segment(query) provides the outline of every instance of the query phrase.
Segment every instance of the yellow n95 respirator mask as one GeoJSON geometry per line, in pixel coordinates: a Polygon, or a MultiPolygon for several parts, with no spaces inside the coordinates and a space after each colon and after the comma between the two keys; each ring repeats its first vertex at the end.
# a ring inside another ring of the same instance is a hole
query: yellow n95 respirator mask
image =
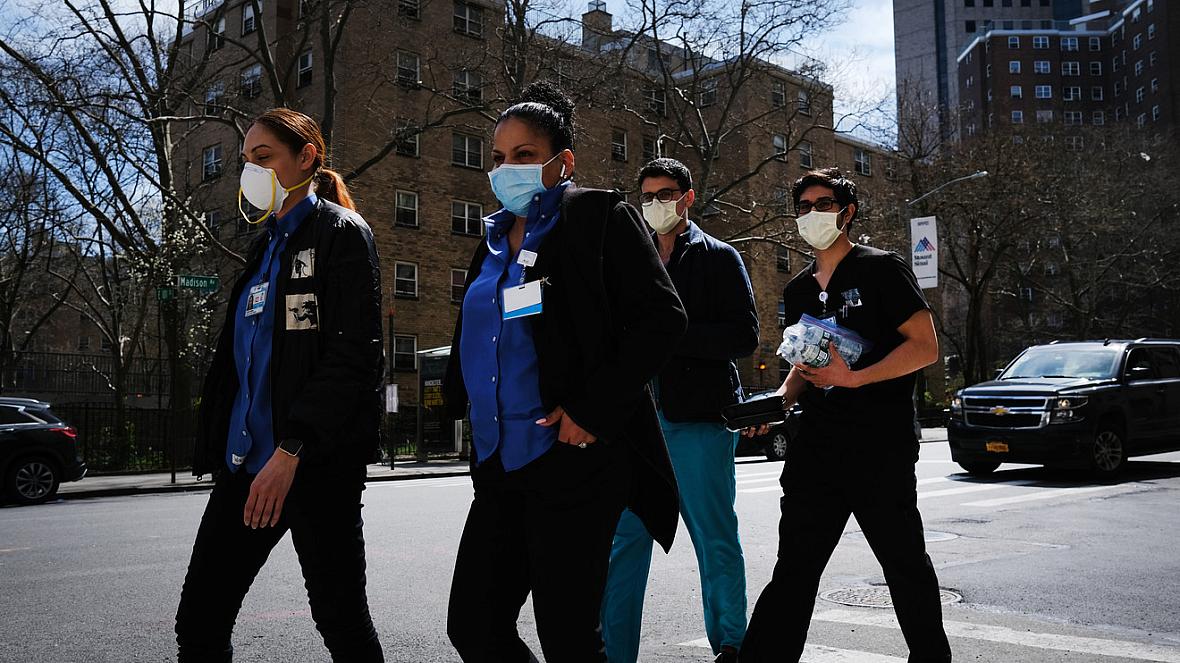
{"type": "Polygon", "coordinates": [[[304,186],[314,178],[314,173],[302,182],[286,189],[280,183],[274,170],[246,162],[240,176],[240,186],[238,194],[239,211],[248,223],[255,224],[260,223],[273,213],[281,208],[289,193],[304,186]],[[242,207],[243,197],[254,207],[265,211],[260,218],[252,221],[242,207]]]}

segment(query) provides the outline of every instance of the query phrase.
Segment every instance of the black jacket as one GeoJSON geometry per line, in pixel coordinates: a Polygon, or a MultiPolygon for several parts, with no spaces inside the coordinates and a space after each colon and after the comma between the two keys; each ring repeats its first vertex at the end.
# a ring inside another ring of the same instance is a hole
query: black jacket
{"type": "MultiPolygon", "coordinates": [[[[379,264],[371,229],[358,214],[322,199],[289,239],[280,258],[280,268],[274,294],[276,305],[271,368],[272,400],[275,440],[296,439],[304,441],[304,464],[320,464],[332,461],[367,463],[379,444],[384,366],[380,313],[381,299],[379,264]],[[288,310],[291,302],[298,304],[297,315],[288,310]]],[[[233,350],[236,305],[246,284],[246,277],[257,270],[269,238],[262,232],[249,251],[247,264],[231,290],[227,315],[202,392],[192,472],[198,476],[224,469],[229,417],[239,388],[233,350]]]]}
{"type": "MultiPolygon", "coordinates": [[[[539,364],[541,398],[547,411],[560,405],[578,425],[608,443],[627,443],[632,454],[632,482],[629,505],[664,548],[670,548],[677,527],[679,504],[676,482],[648,386],[684,331],[686,320],[682,305],[638,213],[615,192],[570,187],[563,196],[559,221],[544,239],[528,278],[544,278],[544,313],[530,317],[539,364]]],[[[450,417],[465,417],[468,403],[458,348],[462,326],[462,315],[457,322],[443,391],[450,417]]],[[[467,273],[468,284],[478,275],[489,248],[480,241],[467,273]]]]}
{"type": "Polygon", "coordinates": [[[677,344],[672,357],[659,373],[658,400],[664,416],[672,422],[721,421],[721,409],[742,399],[741,386],[735,359],[750,356],[757,347],[759,327],[753,293],[745,267],[738,253],[729,245],[714,238],[689,221],[687,231],[679,236],[667,267],[688,316],[687,331],[677,344]]]}

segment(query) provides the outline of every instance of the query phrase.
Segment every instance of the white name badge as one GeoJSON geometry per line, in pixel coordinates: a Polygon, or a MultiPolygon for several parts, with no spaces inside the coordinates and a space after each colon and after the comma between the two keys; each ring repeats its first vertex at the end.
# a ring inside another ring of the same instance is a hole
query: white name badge
{"type": "Polygon", "coordinates": [[[541,281],[537,280],[517,286],[506,288],[502,291],[504,308],[503,319],[507,320],[539,314],[542,312],[542,296],[541,281]]]}
{"type": "Polygon", "coordinates": [[[518,256],[517,263],[525,267],[531,267],[535,265],[538,255],[538,254],[532,251],[521,249],[518,256]]]}
{"type": "Polygon", "coordinates": [[[261,283],[250,288],[245,312],[245,316],[249,317],[263,313],[265,305],[269,283],[261,283]]]}

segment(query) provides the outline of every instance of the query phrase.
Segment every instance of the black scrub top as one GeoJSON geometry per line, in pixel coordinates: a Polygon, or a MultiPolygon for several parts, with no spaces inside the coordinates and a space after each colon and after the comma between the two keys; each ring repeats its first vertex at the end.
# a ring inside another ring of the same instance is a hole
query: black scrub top
{"type": "MultiPolygon", "coordinates": [[[[930,308],[908,263],[897,254],[861,245],[855,245],[836,267],[825,292],[814,277],[816,266],[814,262],[792,279],[784,289],[785,319],[787,326],[798,322],[804,313],[819,319],[832,319],[843,328],[851,329],[873,345],[851,368],[857,370],[877,363],[905,340],[896,329],[917,312],[930,308]],[[826,293],[826,301],[821,300],[821,291],[826,293]]],[[[798,400],[804,414],[801,423],[805,432],[824,437],[871,433],[876,437],[914,439],[914,419],[913,394],[916,372],[907,375],[855,389],[836,387],[826,391],[809,384],[798,400]]]]}

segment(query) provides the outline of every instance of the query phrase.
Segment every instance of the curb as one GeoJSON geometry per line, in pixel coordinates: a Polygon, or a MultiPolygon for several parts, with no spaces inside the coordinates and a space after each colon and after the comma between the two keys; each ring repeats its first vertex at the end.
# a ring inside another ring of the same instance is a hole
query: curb
{"type": "MultiPolygon", "coordinates": [[[[208,491],[214,486],[214,482],[201,482],[203,483],[153,486],[134,486],[59,492],[55,497],[56,499],[67,500],[83,499],[101,497],[114,497],[144,494],[163,494],[208,491]]],[[[451,478],[471,475],[469,470],[458,470],[429,473],[420,473],[401,475],[379,476],[367,477],[365,483],[372,483],[413,480],[431,478],[451,478]]]]}

